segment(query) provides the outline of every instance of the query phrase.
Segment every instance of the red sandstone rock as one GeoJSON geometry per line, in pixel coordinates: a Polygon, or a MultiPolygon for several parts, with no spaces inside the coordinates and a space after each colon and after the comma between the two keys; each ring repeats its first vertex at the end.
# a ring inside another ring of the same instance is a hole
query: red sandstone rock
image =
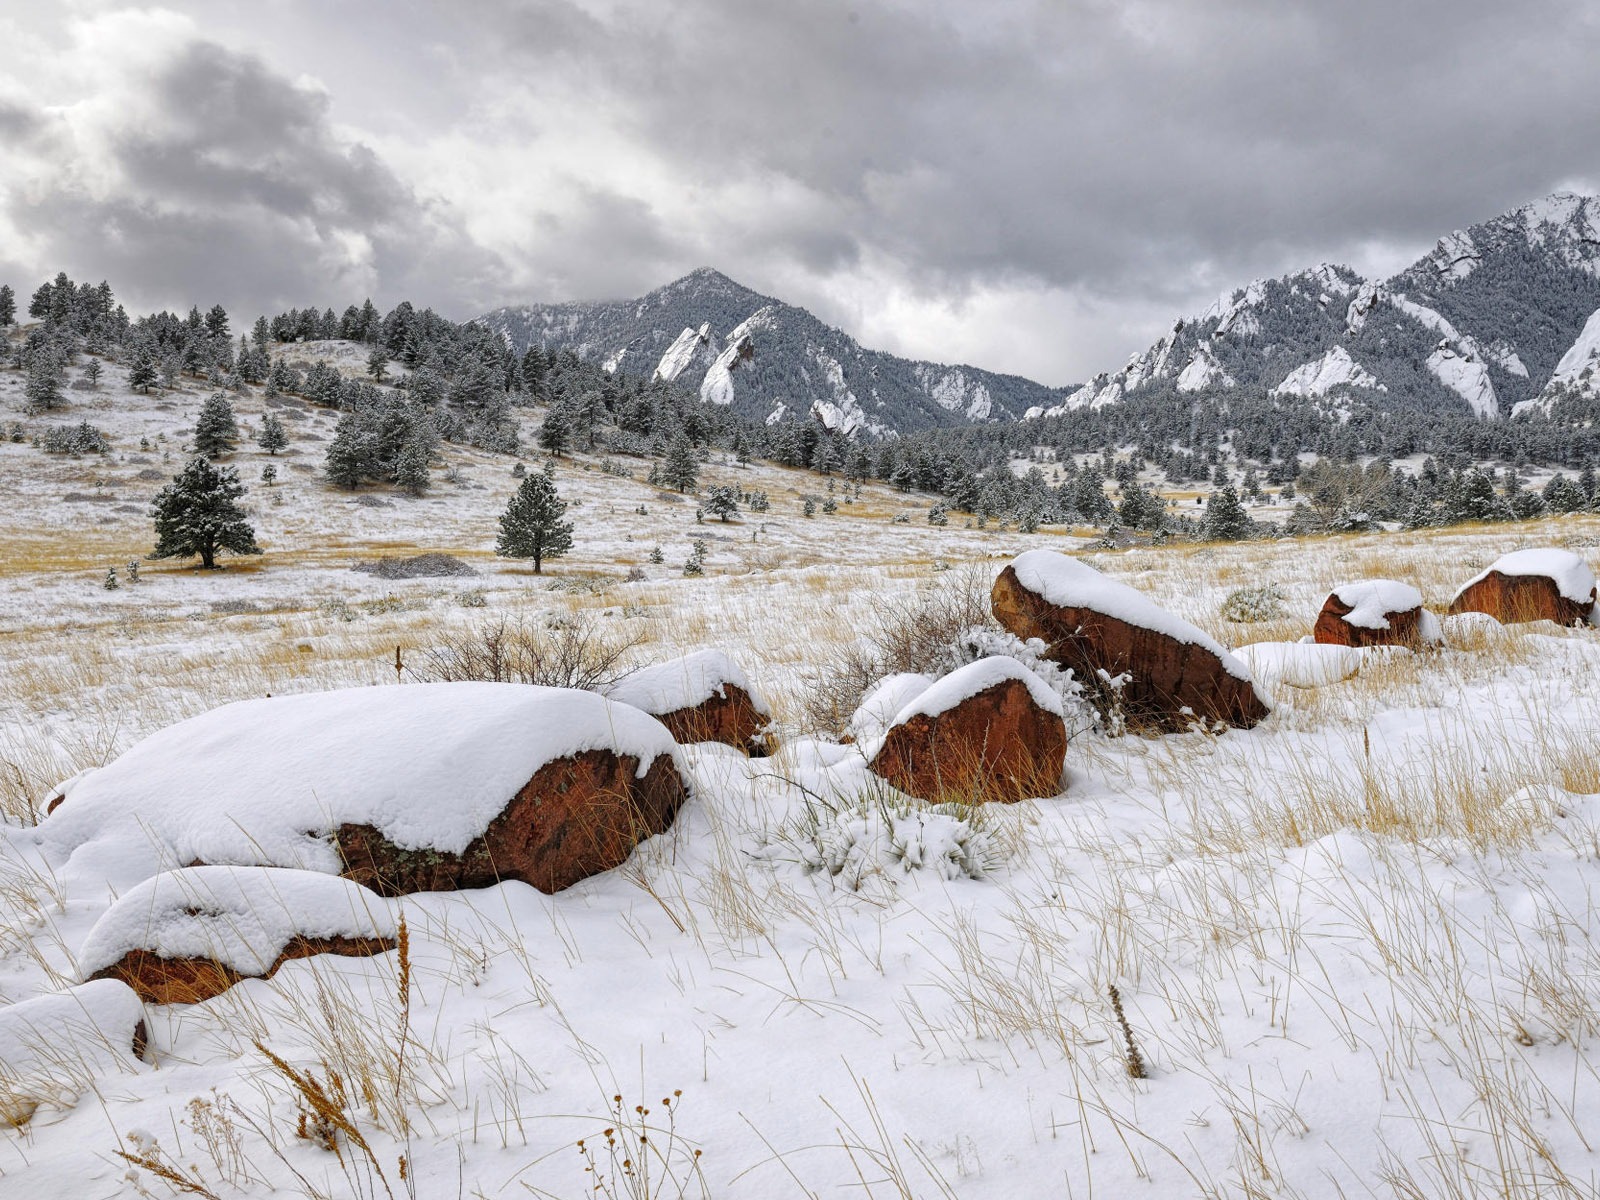
{"type": "Polygon", "coordinates": [[[343,824],[334,833],[346,877],[388,897],[414,892],[491,886],[507,880],[521,880],[549,894],[621,864],[637,843],[668,828],[688,794],[671,756],[659,755],[640,778],[637,758],[596,749],[545,764],[511,800],[489,827],[460,853],[402,849],[369,825],[343,824]]]}
{"type": "Polygon", "coordinates": [[[1327,598],[1313,628],[1313,639],[1316,643],[1358,647],[1381,645],[1396,645],[1414,649],[1439,640],[1436,621],[1423,607],[1421,593],[1411,586],[1388,580],[1369,580],[1336,588],[1327,598]]]}
{"type": "Polygon", "coordinates": [[[1247,669],[1203,632],[1158,607],[1131,589],[1101,576],[1085,565],[1050,551],[1034,551],[1021,556],[1002,571],[992,590],[991,601],[995,619],[1019,638],[1045,641],[1050,659],[1070,668],[1103,712],[1119,711],[1129,729],[1165,732],[1188,731],[1198,719],[1249,729],[1270,714],[1270,706],[1257,692],[1247,669]],[[1058,570],[1070,576],[1070,585],[1056,590],[1073,598],[1073,602],[1060,603],[1041,593],[1058,570]],[[1018,565],[1041,589],[1025,585],[1018,565]],[[1129,677],[1118,689],[1110,681],[1124,674],[1129,677]]]}
{"type": "Polygon", "coordinates": [[[990,801],[1011,802],[1030,797],[1053,796],[1060,791],[1067,736],[1059,705],[1052,709],[1040,703],[1023,679],[1006,677],[957,701],[952,707],[934,714],[912,712],[891,725],[870,769],[900,790],[926,800],[971,803],[990,801]]]}
{"type": "Polygon", "coordinates": [[[286,961],[322,954],[350,956],[371,956],[394,949],[396,943],[390,938],[306,938],[296,936],[259,976],[248,975],[216,960],[189,957],[166,958],[145,949],[132,949],[116,962],[93,973],[89,979],[118,979],[129,985],[144,1002],[159,1004],[182,1004],[197,1003],[220,995],[246,977],[270,978],[286,961]]]}
{"type": "Polygon", "coordinates": [[[1595,605],[1593,592],[1587,602],[1576,602],[1562,595],[1555,581],[1547,576],[1522,575],[1506,576],[1492,569],[1482,578],[1464,588],[1451,603],[1448,613],[1481,612],[1492,616],[1503,624],[1521,623],[1549,619],[1562,626],[1586,623],[1595,605]]]}
{"type": "Polygon", "coordinates": [[[660,720],[679,743],[718,742],[738,747],[754,757],[771,754],[771,709],[740,668],[727,655],[715,650],[694,653],[673,661],[638,670],[606,690],[607,698],[636,707],[660,720]]]}

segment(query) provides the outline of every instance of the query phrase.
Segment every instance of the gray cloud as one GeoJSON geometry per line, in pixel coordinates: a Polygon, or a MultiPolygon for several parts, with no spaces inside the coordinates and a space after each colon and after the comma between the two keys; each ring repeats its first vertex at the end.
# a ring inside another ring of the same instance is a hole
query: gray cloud
{"type": "MultiPolygon", "coordinates": [[[[331,6],[287,0],[265,30],[249,6],[222,0],[193,11],[253,53],[193,43],[150,82],[156,117],[110,141],[127,192],[89,197],[64,182],[55,199],[11,200],[12,221],[97,276],[114,270],[207,296],[228,288],[258,304],[342,301],[358,283],[464,314],[494,301],[630,295],[705,263],[908,353],[966,358],[1063,382],[1111,366],[1221,288],[1324,259],[1393,268],[1443,233],[1561,186],[1600,178],[1600,124],[1593,78],[1600,26],[1588,0],[1341,0],[995,0],[990,4],[833,0],[788,4],[727,0],[464,0],[331,6]],[[326,93],[288,82],[303,65],[324,81],[326,93]]],[[[0,102],[0,137],[43,138],[44,113],[0,102]]]]}

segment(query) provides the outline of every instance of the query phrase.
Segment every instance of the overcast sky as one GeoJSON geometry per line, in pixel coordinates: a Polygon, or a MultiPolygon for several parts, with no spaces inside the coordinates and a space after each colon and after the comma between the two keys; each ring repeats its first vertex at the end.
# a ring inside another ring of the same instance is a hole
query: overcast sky
{"type": "Polygon", "coordinates": [[[1439,235],[1562,187],[1595,190],[1600,162],[1600,0],[499,0],[197,0],[147,8],[94,0],[0,0],[0,278],[25,294],[55,270],[111,283],[131,309],[223,302],[238,319],[295,305],[410,300],[462,319],[502,303],[635,296],[704,264],[813,312],[870,345],[933,360],[969,362],[1062,385],[1114,367],[1224,288],[1328,259],[1384,275],[1425,251],[1439,235]]]}

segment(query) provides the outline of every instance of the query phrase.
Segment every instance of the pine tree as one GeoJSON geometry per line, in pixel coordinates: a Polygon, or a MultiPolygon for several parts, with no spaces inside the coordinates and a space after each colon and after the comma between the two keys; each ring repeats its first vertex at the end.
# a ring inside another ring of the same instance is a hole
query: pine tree
{"type": "Polygon", "coordinates": [[[368,357],[366,367],[367,374],[376,382],[383,383],[387,377],[387,370],[389,359],[386,351],[380,347],[373,350],[368,357]]]}
{"type": "Polygon", "coordinates": [[[213,460],[233,450],[240,436],[231,403],[223,393],[214,393],[205,402],[196,423],[193,439],[193,447],[196,453],[213,460]]]}
{"type": "Polygon", "coordinates": [[[0,285],[0,328],[15,323],[16,313],[15,293],[10,285],[0,285]]]}
{"type": "Polygon", "coordinates": [[[413,496],[419,496],[426,491],[430,483],[429,448],[426,440],[413,437],[405,445],[395,461],[394,476],[395,484],[413,496]]]}
{"type": "Polygon", "coordinates": [[[199,555],[203,569],[213,569],[217,552],[226,551],[236,554],[262,554],[246,514],[235,502],[246,493],[233,467],[218,468],[203,456],[196,458],[157,495],[151,509],[158,541],[149,557],[156,559],[199,555]]]}
{"type": "Polygon", "coordinates": [[[261,449],[274,456],[290,444],[284,426],[275,413],[268,412],[264,417],[261,431],[258,438],[258,444],[261,449]]]}
{"type": "Polygon", "coordinates": [[[738,514],[739,510],[736,491],[732,486],[718,485],[710,488],[704,508],[706,513],[718,517],[725,523],[729,521],[730,517],[738,514]]]}
{"type": "Polygon", "coordinates": [[[552,405],[538,434],[539,445],[553,456],[559,457],[568,449],[571,429],[570,423],[561,405],[552,405]]]}
{"type": "Polygon", "coordinates": [[[147,393],[156,384],[158,376],[158,367],[154,350],[149,342],[141,340],[134,349],[130,366],[129,385],[135,391],[147,393]]]}
{"type": "Polygon", "coordinates": [[[664,486],[673,488],[681,493],[694,491],[697,483],[699,466],[692,446],[687,437],[680,433],[674,437],[668,447],[666,457],[661,469],[661,478],[664,486]]]}
{"type": "Polygon", "coordinates": [[[46,411],[61,408],[65,403],[61,387],[62,361],[51,346],[35,352],[29,363],[25,391],[30,411],[46,411]]]}
{"type": "Polygon", "coordinates": [[[328,480],[336,486],[352,490],[358,487],[371,472],[372,449],[371,438],[362,430],[361,425],[354,413],[346,413],[340,420],[324,458],[324,472],[328,480]]]}
{"type": "Polygon", "coordinates": [[[103,366],[98,358],[90,358],[84,369],[83,376],[92,389],[98,390],[98,386],[103,374],[103,366]]]}
{"type": "Polygon", "coordinates": [[[559,496],[550,475],[535,471],[524,479],[500,520],[500,531],[496,546],[497,555],[510,558],[532,558],[535,574],[542,573],[543,559],[562,556],[571,548],[573,525],[560,519],[565,514],[566,504],[559,496]]]}
{"type": "Polygon", "coordinates": [[[1203,536],[1209,540],[1224,541],[1242,540],[1250,536],[1251,522],[1240,503],[1238,495],[1232,486],[1228,485],[1213,493],[1208,500],[1202,522],[1203,536]]]}

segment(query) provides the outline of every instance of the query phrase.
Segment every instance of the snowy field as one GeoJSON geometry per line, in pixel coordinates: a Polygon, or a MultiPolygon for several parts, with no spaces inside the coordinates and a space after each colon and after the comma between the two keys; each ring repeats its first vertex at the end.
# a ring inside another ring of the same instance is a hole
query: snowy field
{"type": "MultiPolygon", "coordinates": [[[[640,666],[706,647],[728,652],[774,704],[783,749],[755,761],[716,744],[685,750],[693,794],[669,833],[646,842],[623,867],[550,897],[519,884],[386,901],[410,933],[404,953],[301,959],[199,1005],[147,1006],[147,1063],[68,1039],[46,1067],[56,1090],[0,1141],[0,1196],[659,1197],[1590,1197],[1600,1195],[1600,632],[1542,625],[1460,630],[1438,651],[1370,659],[1356,676],[1307,689],[1269,681],[1278,710],[1255,730],[1148,738],[1077,734],[1062,795],[957,817],[897,801],[871,785],[859,753],[806,719],[815,669],[931,595],[985,594],[1003,564],[1028,548],[1086,549],[1068,530],[1016,533],[926,524],[927,500],[872,485],[833,515],[802,516],[802,496],[828,497],[818,476],[713,458],[701,478],[769,492],[772,511],[697,525],[693,502],[602,471],[584,455],[556,467],[577,544],[541,576],[492,555],[496,521],[515,487],[511,459],[452,448],[427,497],[332,492],[317,474],[334,418],[287,400],[288,450],[269,489],[249,436],[235,455],[264,554],[206,574],[169,561],[124,565],[152,547],[148,501],[180,466],[203,390],[129,397],[112,372],[57,417],[23,418],[20,373],[0,370],[0,419],[29,429],[87,419],[111,436],[112,455],[71,460],[0,442],[0,804],[0,1005],[59,992],[113,895],[106,878],[37,846],[30,829],[55,783],[172,723],[232,700],[342,686],[405,687],[441,637],[497,620],[580,622],[640,666]],[[298,1079],[338,1075],[356,1134],[307,1135],[298,1079]],[[429,551],[454,554],[477,576],[389,580],[351,565],[429,551]],[[706,576],[682,576],[694,537],[707,542],[706,576]]],[[[1382,577],[1414,585],[1433,608],[1504,552],[1561,545],[1600,565],[1600,518],[1578,517],[1523,525],[1083,555],[1229,647],[1300,638],[1335,585],[1382,577]],[[1269,583],[1282,590],[1281,613],[1247,625],[1223,617],[1230,593],[1269,583]]],[[[21,1120],[14,1079],[0,1073],[0,1111],[21,1120]]],[[[235,401],[243,424],[259,425],[262,398],[235,401]]]]}

